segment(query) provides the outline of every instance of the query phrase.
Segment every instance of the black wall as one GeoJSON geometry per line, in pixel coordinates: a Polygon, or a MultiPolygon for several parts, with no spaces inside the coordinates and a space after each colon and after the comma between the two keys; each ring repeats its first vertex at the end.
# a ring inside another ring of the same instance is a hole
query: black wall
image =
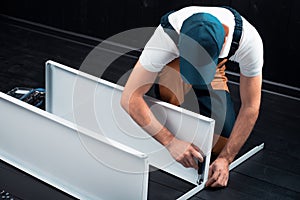
{"type": "Polygon", "coordinates": [[[187,5],[229,5],[236,9],[251,23],[255,26],[261,35],[264,43],[265,55],[265,63],[263,71],[264,79],[300,88],[300,82],[296,72],[300,67],[298,56],[300,45],[300,8],[300,0],[184,0],[109,0],[105,1],[97,0],[75,0],[71,1],[53,0],[7,0],[0,3],[1,13],[7,15],[40,23],[63,29],[104,39],[117,33],[133,28],[149,26],[156,26],[159,22],[160,16],[172,9],[177,9],[187,5]]]}

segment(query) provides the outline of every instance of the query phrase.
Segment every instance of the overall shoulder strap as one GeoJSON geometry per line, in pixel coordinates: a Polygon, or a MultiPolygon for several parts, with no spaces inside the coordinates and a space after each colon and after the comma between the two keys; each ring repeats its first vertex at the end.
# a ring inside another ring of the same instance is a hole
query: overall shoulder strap
{"type": "Polygon", "coordinates": [[[233,37],[229,53],[227,57],[228,58],[230,58],[236,51],[238,49],[240,40],[242,33],[243,24],[241,16],[236,10],[228,6],[222,6],[225,8],[229,10],[233,13],[235,20],[235,26],[234,30],[233,37]]]}
{"type": "MultiPolygon", "coordinates": [[[[233,37],[229,53],[227,57],[227,59],[231,57],[235,53],[239,46],[240,39],[242,34],[242,30],[243,24],[241,16],[236,10],[228,6],[222,6],[225,8],[229,10],[233,13],[235,20],[235,25],[234,30],[233,37]]],[[[168,18],[170,14],[171,14],[176,11],[171,11],[162,16],[160,22],[160,23],[164,30],[170,37],[174,42],[176,45],[178,42],[179,35],[176,32],[172,25],[170,23],[168,18]]]]}
{"type": "Polygon", "coordinates": [[[173,11],[175,10],[171,11],[167,13],[161,17],[160,23],[164,30],[164,32],[168,34],[169,36],[177,46],[178,42],[179,36],[178,34],[170,23],[168,17],[168,16],[174,12],[176,11],[173,11]]]}

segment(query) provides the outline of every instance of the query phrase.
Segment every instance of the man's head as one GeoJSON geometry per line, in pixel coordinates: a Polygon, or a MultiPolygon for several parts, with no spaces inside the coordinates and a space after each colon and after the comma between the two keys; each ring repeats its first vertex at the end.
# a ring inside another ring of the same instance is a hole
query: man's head
{"type": "Polygon", "coordinates": [[[221,23],[217,18],[210,14],[206,13],[197,13],[185,20],[183,24],[181,29],[178,43],[180,55],[180,71],[185,81],[197,87],[197,85],[206,85],[210,83],[213,79],[216,71],[216,67],[218,60],[219,55],[223,45],[225,37],[225,32],[223,27],[221,23]]]}

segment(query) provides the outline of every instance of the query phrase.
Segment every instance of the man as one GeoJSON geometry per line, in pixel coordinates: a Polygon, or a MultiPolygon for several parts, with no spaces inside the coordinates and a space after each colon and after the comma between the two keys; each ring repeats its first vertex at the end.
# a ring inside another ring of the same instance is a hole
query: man
{"type": "Polygon", "coordinates": [[[212,7],[190,6],[162,16],[160,24],[146,45],[125,86],[121,102],[123,107],[138,124],[160,143],[166,147],[174,159],[186,167],[198,168],[195,160],[203,161],[200,149],[191,143],[177,139],[174,135],[157,120],[143,99],[143,95],[147,93],[158,77],[160,85],[156,88],[161,99],[170,103],[180,106],[184,100],[184,95],[192,89],[196,95],[201,113],[216,120],[215,132],[214,145],[212,153],[217,155],[216,159],[210,164],[209,177],[206,186],[215,187],[226,187],[229,177],[229,166],[249,136],[258,117],[261,98],[261,91],[263,56],[263,46],[262,41],[255,28],[234,9],[227,7],[212,7]],[[240,91],[241,105],[238,115],[235,115],[233,105],[230,97],[225,74],[225,64],[228,59],[239,63],[240,71],[240,91]]]}

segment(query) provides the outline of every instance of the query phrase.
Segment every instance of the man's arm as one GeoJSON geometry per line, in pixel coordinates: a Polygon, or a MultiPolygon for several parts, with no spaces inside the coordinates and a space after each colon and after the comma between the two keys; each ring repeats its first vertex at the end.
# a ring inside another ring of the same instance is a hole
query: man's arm
{"type": "Polygon", "coordinates": [[[166,147],[174,159],[181,163],[184,167],[192,167],[196,169],[198,168],[198,166],[194,159],[195,158],[202,162],[203,159],[200,153],[200,149],[192,144],[176,139],[172,133],[158,121],[149,108],[143,97],[153,84],[157,76],[157,73],[148,71],[143,67],[138,60],[125,86],[123,93],[122,92],[121,104],[125,111],[145,130],[154,138],[159,142],[166,147]]]}
{"type": "Polygon", "coordinates": [[[261,90],[262,76],[260,75],[253,77],[246,77],[241,74],[240,77],[240,88],[241,106],[235,123],[231,134],[228,141],[216,160],[211,164],[209,171],[209,178],[205,186],[218,187],[222,187],[226,186],[228,181],[229,175],[229,165],[234,159],[246,141],[252,131],[258,117],[261,99],[261,90]]]}

